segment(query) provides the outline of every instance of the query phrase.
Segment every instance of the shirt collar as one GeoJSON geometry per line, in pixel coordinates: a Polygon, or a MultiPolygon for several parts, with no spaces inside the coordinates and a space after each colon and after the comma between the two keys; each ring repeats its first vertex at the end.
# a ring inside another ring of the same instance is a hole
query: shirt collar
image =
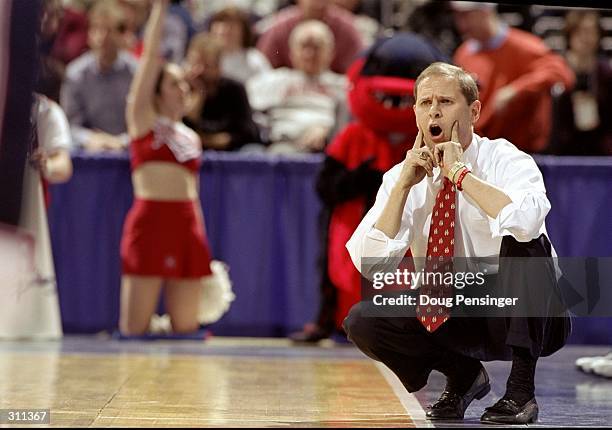
{"type": "Polygon", "coordinates": [[[119,51],[116,58],[111,67],[108,71],[102,72],[99,65],[98,59],[95,55],[94,53],[93,57],[93,67],[96,73],[109,73],[119,71],[122,67],[124,63],[124,60],[122,51],[119,51]]]}
{"type": "Polygon", "coordinates": [[[507,37],[509,29],[508,25],[504,23],[500,23],[498,32],[491,38],[487,41],[483,43],[473,39],[468,42],[468,48],[471,53],[476,53],[481,51],[498,49],[505,41],[507,37]]]}

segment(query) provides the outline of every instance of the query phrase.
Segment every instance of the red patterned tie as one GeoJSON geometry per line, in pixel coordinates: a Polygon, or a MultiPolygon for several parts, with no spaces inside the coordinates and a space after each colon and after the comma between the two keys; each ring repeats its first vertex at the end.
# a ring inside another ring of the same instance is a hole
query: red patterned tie
{"type": "MultiPolygon", "coordinates": [[[[455,222],[456,192],[452,183],[448,178],[444,178],[443,188],[438,192],[433,209],[426,256],[425,274],[430,273],[430,280],[444,278],[446,274],[453,271],[452,258],[454,254],[454,232],[455,222]],[[431,276],[432,272],[442,275],[431,276]]],[[[416,309],[417,318],[429,332],[433,332],[449,319],[450,313],[450,307],[437,305],[423,306],[418,305],[416,309]]],[[[452,285],[439,284],[435,282],[428,283],[424,282],[420,289],[420,294],[443,299],[453,297],[452,285]]]]}

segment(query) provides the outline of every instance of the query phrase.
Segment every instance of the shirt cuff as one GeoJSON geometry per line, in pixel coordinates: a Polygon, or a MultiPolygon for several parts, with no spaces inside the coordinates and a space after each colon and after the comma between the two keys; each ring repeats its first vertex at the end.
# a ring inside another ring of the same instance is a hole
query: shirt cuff
{"type": "Polygon", "coordinates": [[[518,190],[514,191],[506,191],[506,193],[512,201],[502,209],[496,218],[488,217],[490,229],[493,238],[506,236],[510,235],[520,242],[530,241],[533,238],[527,233],[532,230],[529,226],[525,225],[525,217],[520,213],[528,211],[535,211],[539,208],[533,207],[528,207],[525,201],[530,192],[525,190],[518,190]]]}
{"type": "Polygon", "coordinates": [[[362,255],[366,257],[389,258],[393,258],[397,257],[402,258],[404,255],[408,246],[408,242],[401,240],[389,238],[385,233],[378,229],[372,227],[372,230],[366,234],[363,244],[363,251],[362,255]]]}

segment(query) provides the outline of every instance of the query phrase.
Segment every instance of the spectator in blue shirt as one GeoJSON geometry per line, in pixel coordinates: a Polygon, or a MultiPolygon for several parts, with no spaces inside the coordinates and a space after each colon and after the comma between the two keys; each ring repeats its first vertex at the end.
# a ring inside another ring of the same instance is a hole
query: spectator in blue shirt
{"type": "Polygon", "coordinates": [[[121,36],[125,28],[125,18],[115,1],[97,0],[89,13],[88,43],[91,49],[69,64],[61,92],[61,104],[69,120],[75,146],[94,151],[126,148],[129,141],[126,134],[125,111],[128,90],[138,63],[132,55],[123,49],[124,38],[121,36]]]}

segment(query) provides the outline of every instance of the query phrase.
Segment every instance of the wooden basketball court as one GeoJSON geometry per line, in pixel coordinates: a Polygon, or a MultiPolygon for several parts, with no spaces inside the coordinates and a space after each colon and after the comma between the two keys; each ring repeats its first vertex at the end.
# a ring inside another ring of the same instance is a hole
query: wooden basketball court
{"type": "Polygon", "coordinates": [[[52,426],[91,426],[200,427],[211,426],[248,427],[259,426],[342,427],[377,426],[404,427],[413,425],[412,419],[377,366],[349,346],[321,348],[293,347],[285,340],[214,338],[206,342],[121,342],[92,338],[68,338],[62,342],[24,343],[14,342],[6,343],[0,356],[1,394],[1,408],[50,408],[52,426]]]}
{"type": "MultiPolygon", "coordinates": [[[[212,338],[206,341],[118,341],[102,336],[67,336],[59,342],[0,342],[0,409],[50,409],[50,426],[59,427],[408,427],[440,426],[467,427],[480,426],[479,416],[504,393],[510,363],[494,362],[485,364],[492,381],[492,393],[467,408],[465,420],[458,422],[428,422],[424,415],[425,408],[436,400],[444,386],[444,378],[435,372],[430,376],[428,387],[414,394],[407,393],[393,374],[385,367],[367,358],[351,345],[338,345],[330,341],[319,347],[298,347],[283,339],[212,338]]],[[[540,360],[536,377],[536,394],[541,412],[539,424],[551,426],[567,425],[598,426],[609,424],[612,405],[612,381],[577,372],[572,364],[578,356],[607,354],[608,347],[567,346],[554,356],[540,360]]]]}

